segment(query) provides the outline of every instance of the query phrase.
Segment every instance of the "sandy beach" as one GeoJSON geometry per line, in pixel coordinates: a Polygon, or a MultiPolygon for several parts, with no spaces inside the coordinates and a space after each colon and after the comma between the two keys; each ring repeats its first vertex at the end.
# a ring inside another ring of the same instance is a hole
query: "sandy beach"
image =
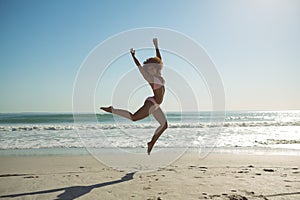
{"type": "Polygon", "coordinates": [[[1,199],[124,199],[245,199],[300,199],[300,160],[298,156],[237,154],[229,153],[212,153],[203,159],[199,158],[196,153],[187,153],[168,166],[151,172],[132,172],[118,171],[104,165],[91,156],[28,156],[22,157],[4,156],[0,157],[0,193],[1,199]]]}

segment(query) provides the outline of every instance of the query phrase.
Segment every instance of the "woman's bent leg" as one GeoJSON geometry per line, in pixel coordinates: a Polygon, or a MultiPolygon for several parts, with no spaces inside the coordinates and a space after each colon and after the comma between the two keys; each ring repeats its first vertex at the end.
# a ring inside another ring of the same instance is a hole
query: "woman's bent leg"
{"type": "Polygon", "coordinates": [[[168,125],[167,120],[165,115],[161,109],[162,108],[159,108],[152,113],[152,114],[157,121],[159,122],[160,126],[156,129],[154,134],[150,142],[148,142],[148,151],[147,151],[149,155],[154,145],[163,132],[168,128],[168,125]]]}
{"type": "MultiPolygon", "coordinates": [[[[137,111],[133,114],[130,112],[126,110],[120,109],[116,109],[112,107],[107,107],[111,109],[111,113],[118,115],[133,121],[137,121],[143,119],[148,116],[152,113],[153,105],[153,103],[149,101],[145,101],[143,106],[137,111]]],[[[100,108],[103,110],[109,112],[107,108],[100,108]]]]}

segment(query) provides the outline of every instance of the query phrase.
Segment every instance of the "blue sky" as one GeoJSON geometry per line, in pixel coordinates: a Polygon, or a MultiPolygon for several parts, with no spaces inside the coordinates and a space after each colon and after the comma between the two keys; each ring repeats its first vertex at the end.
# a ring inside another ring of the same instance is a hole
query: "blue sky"
{"type": "MultiPolygon", "coordinates": [[[[72,100],[73,84],[80,66],[91,50],[106,39],[111,36],[130,29],[148,27],[158,27],[176,30],[190,37],[200,44],[208,53],[214,62],[222,78],[225,90],[226,100],[226,110],[273,110],[300,109],[299,77],[300,73],[300,2],[295,0],[251,0],[241,1],[235,0],[221,1],[111,1],[47,0],[43,1],[33,0],[20,1],[16,0],[0,0],[0,91],[1,95],[0,106],[0,112],[33,112],[37,111],[64,112],[72,111],[72,100]]],[[[169,96],[163,105],[166,110],[178,110],[177,106],[167,102],[173,98],[169,96]]],[[[99,106],[103,104],[107,105],[112,102],[99,100],[99,106]]],[[[204,102],[200,109],[209,109],[209,105],[204,102]]],[[[129,54],[123,58],[131,62],[131,58],[129,54]]],[[[204,83],[199,79],[199,86],[204,83]]]]}

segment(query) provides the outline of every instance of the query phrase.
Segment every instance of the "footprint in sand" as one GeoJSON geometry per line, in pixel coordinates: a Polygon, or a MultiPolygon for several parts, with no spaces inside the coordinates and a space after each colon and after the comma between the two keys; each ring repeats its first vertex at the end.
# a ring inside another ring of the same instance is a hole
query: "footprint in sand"
{"type": "Polygon", "coordinates": [[[287,187],[291,187],[293,186],[287,185],[284,186],[287,187]]]}
{"type": "Polygon", "coordinates": [[[263,169],[263,171],[268,172],[275,172],[275,170],[273,169],[263,169]]]}
{"type": "Polygon", "coordinates": [[[210,198],[221,197],[221,195],[217,194],[213,194],[215,195],[209,195],[210,198]]]}
{"type": "Polygon", "coordinates": [[[194,176],[194,178],[203,178],[200,176],[194,176]]]}
{"type": "Polygon", "coordinates": [[[232,195],[230,195],[228,196],[229,200],[248,200],[245,196],[234,194],[232,195]]]}
{"type": "Polygon", "coordinates": [[[39,178],[39,176],[25,176],[27,177],[23,177],[26,178],[39,178]]]}
{"type": "Polygon", "coordinates": [[[287,174],[282,174],[281,177],[287,177],[287,174]]]}
{"type": "Polygon", "coordinates": [[[245,170],[243,171],[239,171],[236,173],[248,173],[250,172],[245,170]]]}

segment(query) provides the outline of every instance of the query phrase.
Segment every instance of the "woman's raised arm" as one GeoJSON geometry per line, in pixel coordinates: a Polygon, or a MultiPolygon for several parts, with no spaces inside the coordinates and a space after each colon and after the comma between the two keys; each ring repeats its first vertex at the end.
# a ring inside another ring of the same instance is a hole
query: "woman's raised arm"
{"type": "Polygon", "coordinates": [[[150,83],[152,79],[152,76],[148,74],[148,72],[143,68],[138,60],[135,56],[135,50],[131,48],[130,51],[131,54],[135,63],[139,70],[142,75],[146,81],[150,83]]]}
{"type": "Polygon", "coordinates": [[[157,57],[161,60],[162,60],[160,52],[158,46],[158,39],[157,38],[153,38],[153,43],[155,47],[156,51],[156,57],[157,57]]]}

